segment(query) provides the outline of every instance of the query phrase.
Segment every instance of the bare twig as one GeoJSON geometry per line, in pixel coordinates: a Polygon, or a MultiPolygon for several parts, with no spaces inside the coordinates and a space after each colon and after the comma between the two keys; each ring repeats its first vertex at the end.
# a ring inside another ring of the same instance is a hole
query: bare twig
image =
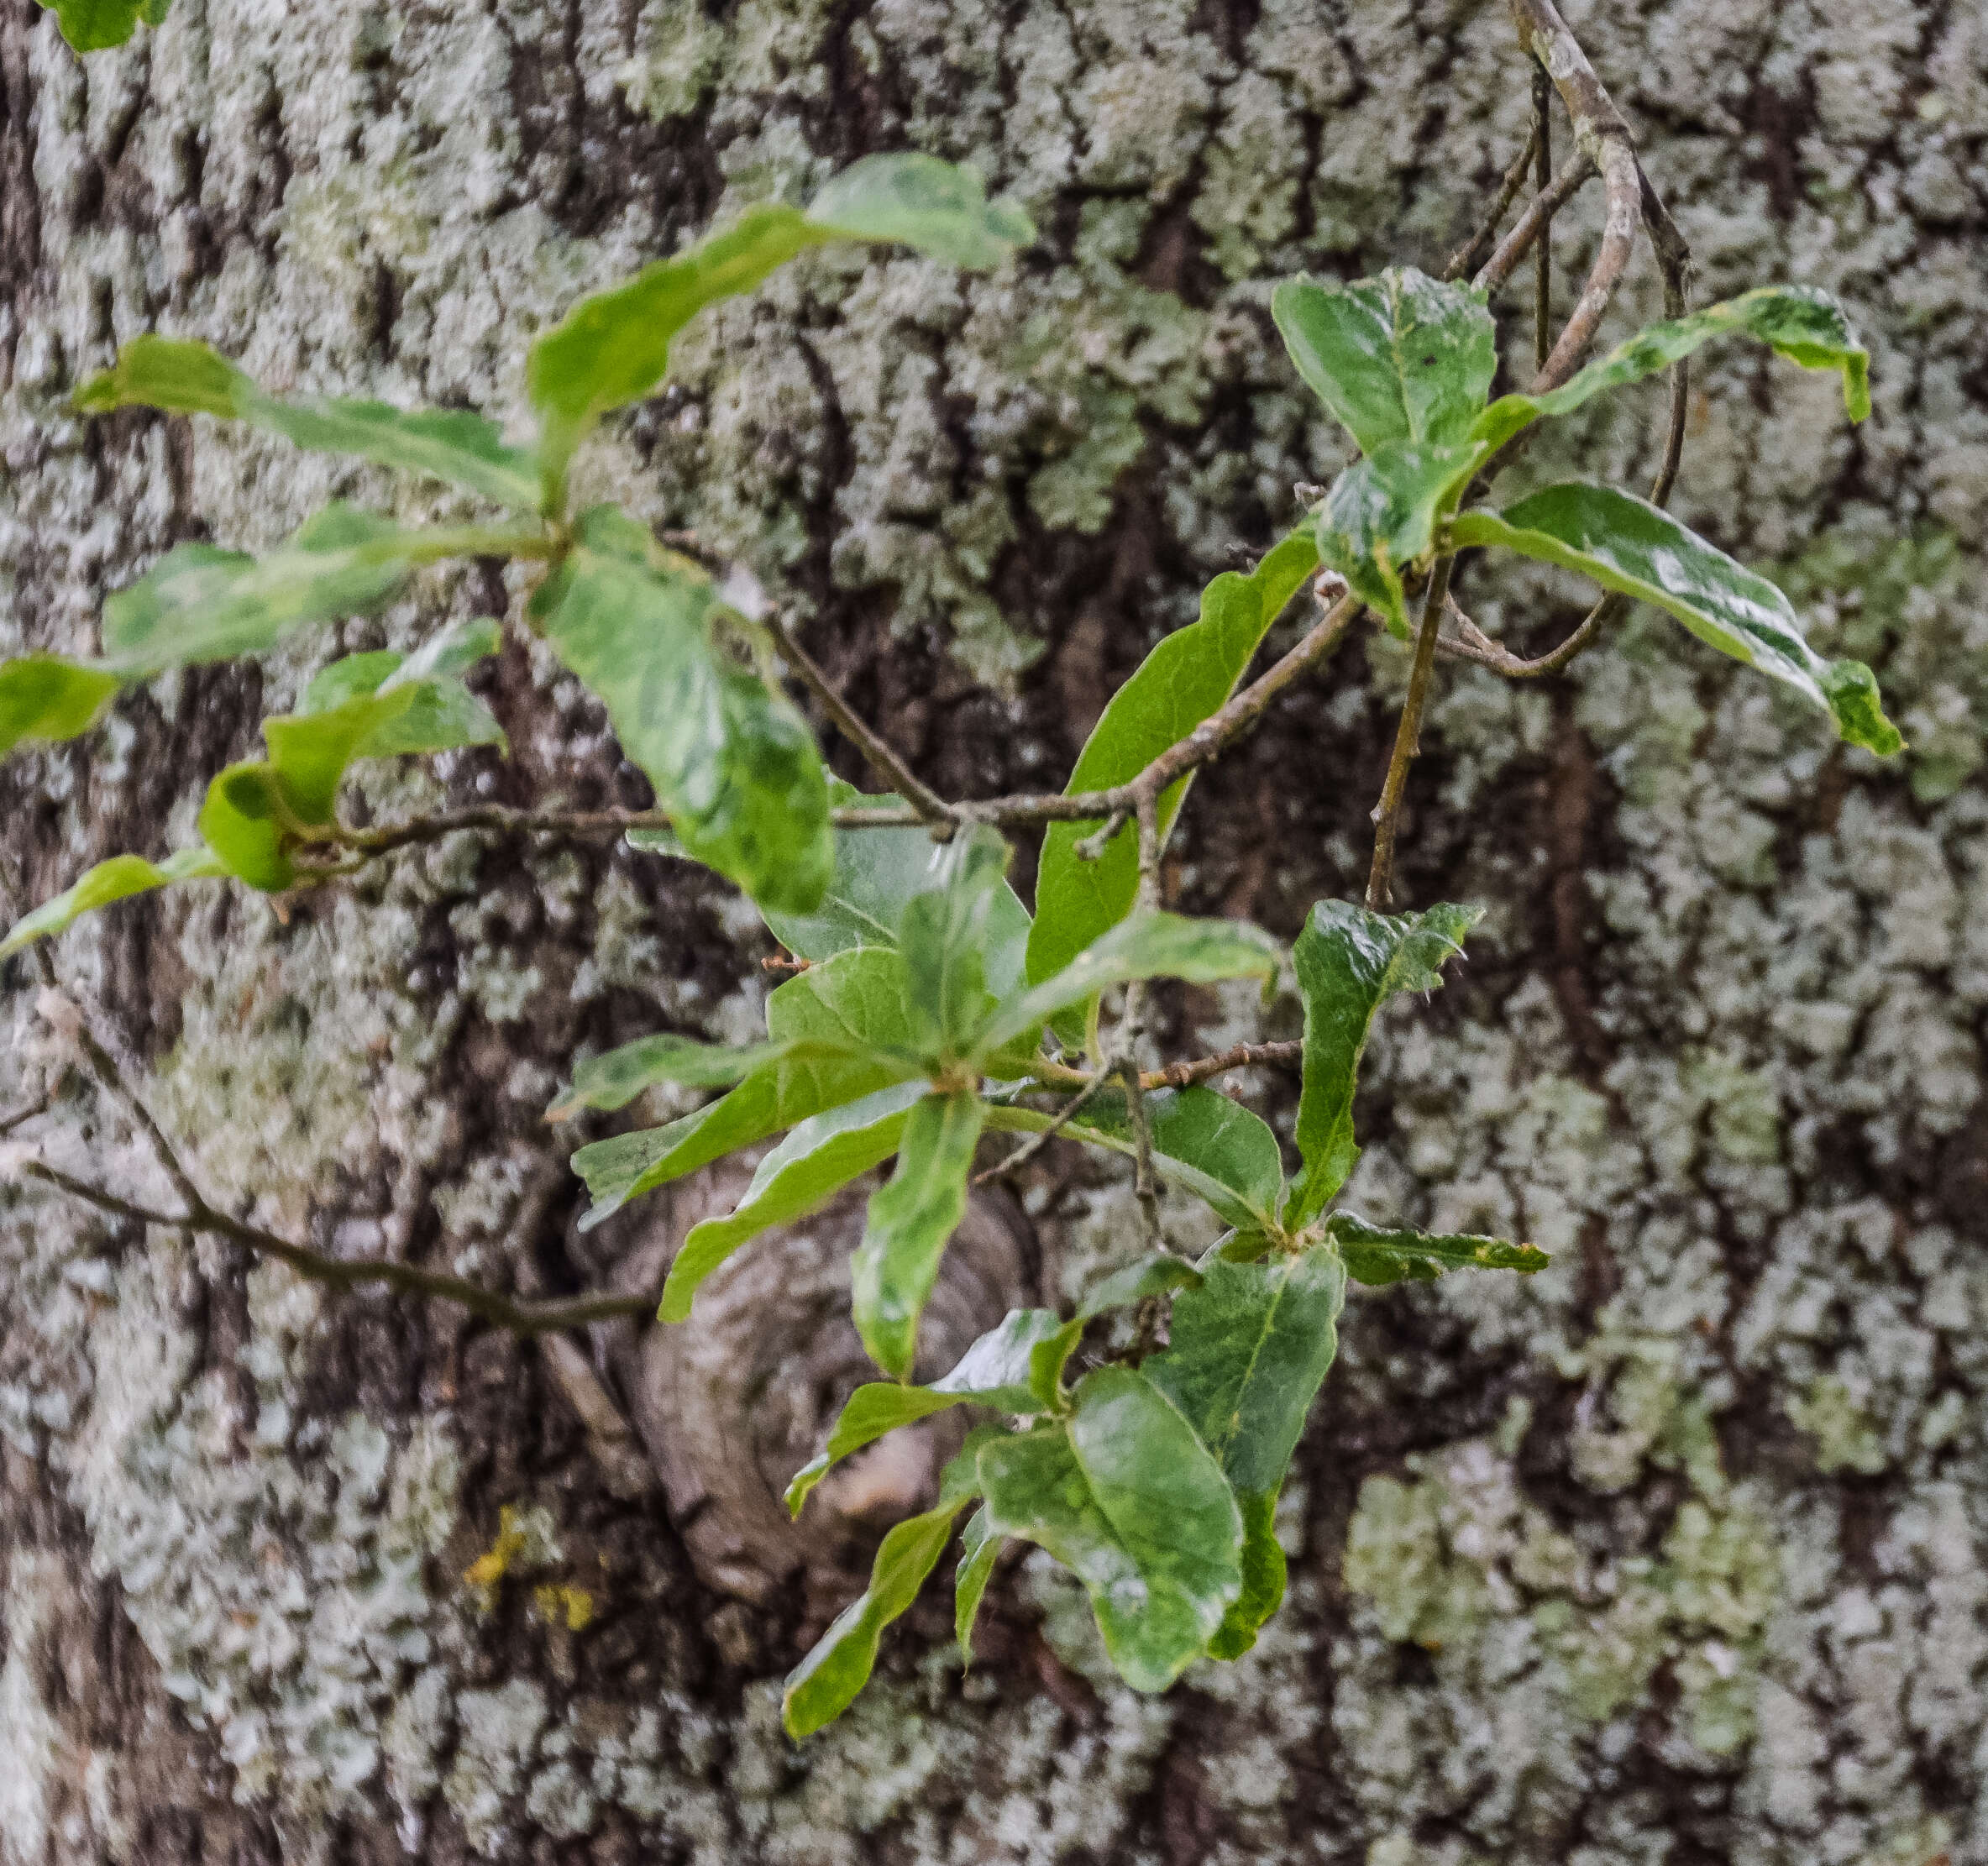
{"type": "Polygon", "coordinates": [[[1576,153],[1547,186],[1534,196],[1521,216],[1471,281],[1495,296],[1558,212],[1597,171],[1594,163],[1585,153],[1576,153]]]}
{"type": "Polygon", "coordinates": [[[775,614],[765,622],[782,656],[810,689],[837,726],[890,788],[902,796],[926,824],[950,833],[957,820],[952,807],[915,775],[891,746],[849,706],[826,674],[799,643],[784,619],[775,614]]]}
{"type": "Polygon", "coordinates": [[[1522,151],[1506,173],[1486,218],[1467,243],[1451,257],[1442,275],[1446,281],[1457,280],[1478,265],[1496,239],[1498,226],[1524,185],[1538,148],[1538,129],[1536,122],[1522,151]]]}
{"type": "MultiPolygon", "coordinates": [[[[1551,274],[1550,222],[1542,225],[1541,233],[1534,248],[1535,274],[1534,329],[1535,370],[1543,370],[1551,348],[1550,277],[1551,274]]],[[[1532,70],[1535,184],[1543,194],[1551,181],[1550,81],[1543,67],[1535,63],[1532,70]]]]}
{"type": "Polygon", "coordinates": [[[1033,1135],[996,1164],[978,1175],[973,1182],[977,1186],[1010,1174],[1028,1163],[1052,1141],[1115,1076],[1110,1071],[1099,1070],[1053,1117],[1049,1126],[1033,1135]]]}
{"type": "Polygon", "coordinates": [[[1122,808],[1113,812],[1096,831],[1077,841],[1073,846],[1073,852],[1079,860],[1094,862],[1102,858],[1107,847],[1125,826],[1129,819],[1130,811],[1122,808]]]}
{"type": "Polygon", "coordinates": [[[1393,861],[1400,810],[1410,767],[1419,750],[1419,731],[1431,676],[1440,626],[1455,558],[1445,554],[1435,559],[1425,594],[1411,678],[1382,793],[1373,815],[1376,828],[1375,848],[1366,898],[1369,910],[1383,913],[1391,904],[1393,861]]]}
{"type": "Polygon", "coordinates": [[[1258,1066],[1294,1067],[1303,1062],[1303,1044],[1296,1040],[1257,1044],[1238,1044],[1224,1051],[1204,1057],[1174,1063],[1141,1076],[1141,1087],[1151,1091],[1163,1088],[1186,1088],[1235,1069],[1258,1066]]]}
{"type": "Polygon", "coordinates": [[[454,1276],[385,1259],[343,1259],[327,1255],[205,1206],[182,1214],[160,1212],[126,1200],[40,1161],[30,1161],[20,1171],[113,1215],[149,1225],[220,1236],[284,1263],[305,1277],[342,1292],[377,1284],[402,1293],[454,1302],[493,1324],[524,1334],[578,1327],[615,1318],[653,1313],[660,1291],[632,1295],[602,1293],[537,1302],[519,1302],[454,1276]]]}
{"type": "Polygon", "coordinates": [[[531,810],[498,805],[480,805],[445,811],[393,825],[361,829],[338,826],[330,841],[370,858],[408,847],[432,843],[464,831],[517,836],[542,836],[580,841],[615,837],[633,829],[668,827],[668,817],[659,810],[605,810],[589,811],[531,810]]]}
{"type": "Polygon", "coordinates": [[[47,1112],[50,1104],[49,1099],[45,1098],[3,1117],[0,1117],[0,1139],[24,1124],[47,1112]]]}

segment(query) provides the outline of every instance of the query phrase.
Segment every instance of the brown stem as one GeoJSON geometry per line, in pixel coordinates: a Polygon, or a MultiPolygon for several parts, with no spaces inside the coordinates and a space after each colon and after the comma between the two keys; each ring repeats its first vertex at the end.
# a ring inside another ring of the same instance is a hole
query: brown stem
{"type": "Polygon", "coordinates": [[[1385,912],[1391,903],[1393,864],[1399,815],[1409,769],[1419,749],[1419,732],[1431,677],[1440,621],[1447,595],[1454,556],[1442,555],[1435,559],[1425,592],[1414,664],[1384,788],[1374,813],[1376,842],[1365,902],[1371,911],[1385,912]]]}
{"type": "MultiPolygon", "coordinates": [[[[1551,347],[1550,274],[1551,270],[1550,224],[1543,224],[1540,235],[1534,246],[1535,291],[1534,317],[1535,370],[1544,370],[1551,347]]],[[[1534,174],[1537,189],[1543,194],[1551,181],[1550,81],[1544,68],[1535,63],[1532,69],[1532,81],[1535,155],[1534,174]]]]}
{"type": "Polygon", "coordinates": [[[1473,283],[1495,296],[1558,212],[1596,172],[1595,164],[1583,153],[1576,153],[1547,186],[1534,196],[1521,216],[1474,277],[1473,283]]]}
{"type": "Polygon", "coordinates": [[[783,620],[776,615],[768,618],[767,625],[782,656],[806,684],[838,727],[889,786],[904,798],[922,822],[950,833],[957,820],[953,808],[915,776],[894,750],[849,706],[824,669],[801,647],[783,620]]]}
{"type": "Polygon", "coordinates": [[[1498,228],[1525,181],[1538,146],[1538,127],[1535,122],[1524,147],[1504,176],[1491,209],[1470,240],[1450,258],[1442,275],[1447,282],[1460,279],[1477,267],[1496,239],[1498,228]]]}
{"type": "Polygon", "coordinates": [[[595,1322],[653,1313],[660,1290],[633,1295],[601,1293],[538,1302],[519,1302],[457,1276],[388,1260],[333,1258],[202,1205],[185,1214],[162,1213],[122,1198],[38,1161],[24,1166],[21,1172],[113,1215],[150,1225],[223,1237],[284,1263],[306,1278],[343,1292],[376,1283],[401,1293],[452,1301],[491,1323],[525,1335],[583,1326],[595,1322]]]}
{"type": "Polygon", "coordinates": [[[1303,1062],[1303,1044],[1296,1040],[1259,1044],[1238,1044],[1224,1051],[1204,1057],[1172,1064],[1141,1076],[1141,1086],[1149,1091],[1167,1087],[1185,1088],[1237,1068],[1262,1066],[1293,1067],[1303,1062]]]}

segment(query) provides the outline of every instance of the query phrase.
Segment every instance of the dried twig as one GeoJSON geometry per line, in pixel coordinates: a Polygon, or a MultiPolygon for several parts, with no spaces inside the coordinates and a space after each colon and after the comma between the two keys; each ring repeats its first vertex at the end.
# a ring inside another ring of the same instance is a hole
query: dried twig
{"type": "MultiPolygon", "coordinates": [[[[1534,246],[1535,285],[1534,323],[1535,370],[1543,370],[1551,348],[1550,279],[1551,275],[1550,221],[1542,224],[1541,233],[1534,246]]],[[[1543,194],[1551,181],[1550,81],[1543,67],[1535,63],[1532,69],[1535,184],[1543,194]]]]}
{"type": "Polygon", "coordinates": [[[1432,671],[1440,620],[1447,595],[1454,557],[1446,555],[1435,558],[1424,595],[1414,661],[1383,791],[1375,810],[1376,842],[1365,902],[1371,911],[1384,912],[1391,903],[1393,861],[1400,810],[1410,767],[1419,750],[1419,731],[1432,671]]]}
{"type": "Polygon", "coordinates": [[[1498,193],[1484,220],[1468,242],[1451,257],[1442,275],[1446,282],[1458,280],[1478,265],[1496,239],[1498,228],[1524,183],[1529,171],[1533,168],[1538,145],[1538,127],[1536,122],[1521,153],[1505,174],[1498,193]]]}

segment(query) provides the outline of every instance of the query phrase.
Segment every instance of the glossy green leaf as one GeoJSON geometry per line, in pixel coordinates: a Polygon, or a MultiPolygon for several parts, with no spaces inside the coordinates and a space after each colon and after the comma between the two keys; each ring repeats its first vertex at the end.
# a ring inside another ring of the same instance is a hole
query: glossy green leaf
{"type": "Polygon", "coordinates": [[[919,1318],[936,1279],[944,1248],[965,1213],[968,1178],[986,1112],[977,1093],[964,1090],[926,1097],[913,1108],[903,1128],[894,1173],[870,1198],[864,1231],[851,1261],[853,1317],[863,1344],[879,1366],[899,1380],[908,1378],[915,1358],[919,1318]]]}
{"type": "Polygon", "coordinates": [[[808,212],[776,203],[752,207],[732,226],[674,258],[649,265],[625,285],[585,299],[533,345],[527,359],[527,388],[544,421],[545,471],[556,487],[575,441],[601,414],[651,393],[667,371],[670,342],[706,304],[753,290],[781,264],[810,247],[840,238],[900,241],[965,265],[990,265],[1034,236],[1026,218],[1011,208],[987,203],[978,176],[918,155],[868,158],[829,183],[808,212]]]}
{"type": "MultiPolygon", "coordinates": [[[[922,826],[834,829],[834,870],[820,906],[805,915],[761,908],[768,928],[791,952],[816,961],[858,946],[897,946],[905,909],[915,897],[943,886],[963,838],[940,844],[922,826]]],[[[982,950],[987,987],[999,997],[1007,997],[1023,983],[1023,954],[1030,932],[1030,915],[1004,879],[994,891],[984,925],[982,950]]],[[[866,795],[839,780],[831,779],[831,805],[888,805],[899,801],[893,794],[866,795]]]]}
{"type": "Polygon", "coordinates": [[[1244,1519],[1244,1589],[1230,1609],[1210,1649],[1225,1659],[1246,1651],[1283,1595],[1283,1560],[1273,1535],[1276,1501],[1309,1407],[1336,1352],[1336,1324],[1343,1303],[1346,1273],[1336,1251],[1315,1247],[1297,1254],[1276,1250],[1256,1262],[1210,1261],[1199,1286],[1181,1292],[1172,1304],[1169,1347],[1145,1362],[1142,1371],[1176,1405],[1219,1461],[1238,1499],[1244,1519]]]}
{"type": "Polygon", "coordinates": [[[1433,556],[1438,523],[1452,511],[1487,450],[1467,444],[1388,443],[1343,472],[1330,490],[1316,521],[1316,545],[1320,561],[1345,578],[1352,591],[1379,612],[1392,632],[1404,639],[1409,633],[1403,581],[1405,574],[1433,556]]]}
{"type": "Polygon", "coordinates": [[[376,703],[370,725],[351,753],[355,757],[423,755],[477,745],[507,745],[502,729],[484,703],[463,685],[459,677],[476,662],[498,652],[501,626],[487,616],[452,625],[410,655],[385,650],[348,656],[329,664],[312,681],[297,710],[300,718],[329,713],[356,700],[370,699],[376,703]]]}
{"type": "MultiPolygon", "coordinates": [[[[1066,789],[1067,794],[1104,789],[1128,782],[1220,709],[1230,698],[1268,630],[1318,567],[1315,544],[1309,526],[1282,539],[1248,575],[1225,571],[1202,594],[1199,619],[1163,638],[1111,699],[1083,749],[1066,789]]],[[[1096,821],[1050,824],[1044,836],[1036,886],[1036,918],[1028,940],[1028,976],[1034,983],[1049,978],[1131,910],[1137,888],[1136,830],[1129,825],[1109,842],[1097,860],[1086,862],[1075,852],[1078,842],[1102,826],[1096,821]]],[[[1169,833],[1193,777],[1190,773],[1167,789],[1158,801],[1162,838],[1169,833]]]]}
{"type": "Polygon", "coordinates": [[[986,950],[997,905],[1006,890],[1005,874],[1011,853],[1004,838],[992,829],[977,828],[957,833],[947,847],[942,886],[915,896],[905,907],[898,936],[910,983],[911,1019],[922,1052],[936,1059],[952,1060],[965,1054],[996,1005],[987,979],[986,950]]]}
{"type": "Polygon", "coordinates": [[[1173,977],[1197,984],[1247,975],[1268,979],[1276,973],[1281,950],[1271,936],[1246,922],[1193,919],[1163,911],[1138,915],[1110,928],[1057,972],[1003,1006],[978,1041],[978,1054],[991,1056],[1072,1005],[1083,1004],[1108,988],[1138,978],[1173,977]]]}
{"type": "Polygon", "coordinates": [[[1375,1226],[1351,1212],[1337,1211],[1326,1217],[1320,1229],[1339,1248],[1351,1278],[1365,1285],[1382,1286],[1405,1280],[1431,1281],[1445,1271],[1465,1268],[1511,1270],[1530,1275],[1549,1263],[1549,1255],[1533,1245],[1471,1234],[1436,1234],[1399,1226],[1375,1226]]]}
{"type": "Polygon", "coordinates": [[[94,866],[68,888],[19,919],[0,941],[0,960],[4,960],[36,940],[60,932],[84,914],[130,896],[183,880],[222,877],[228,872],[211,851],[198,846],[177,852],[160,865],[134,855],[118,855],[94,866]]]}
{"type": "Polygon", "coordinates": [[[469,411],[429,409],[405,411],[376,401],[307,398],[286,401],[268,396],[241,370],[205,343],[147,334],[124,345],[113,370],[93,377],[76,391],[74,404],[82,412],[97,414],[133,405],[239,420],[280,435],[304,449],[355,456],[386,466],[432,475],[518,511],[535,511],[540,494],[536,463],[529,454],[505,445],[496,425],[469,411]]]}
{"type": "Polygon", "coordinates": [[[571,1162],[585,1179],[595,1202],[581,1226],[595,1226],[632,1198],[812,1116],[922,1073],[913,1055],[905,1006],[907,989],[902,959],[894,951],[860,948],[819,963],[779,986],[768,999],[768,1040],[783,1046],[780,1055],[755,1069],[731,1092],[706,1107],[664,1127],[622,1135],[577,1150],[571,1162]]]}
{"type": "Polygon", "coordinates": [[[761,1162],[732,1213],[702,1221],[687,1234],[674,1261],[663,1292],[659,1315],[666,1322],[686,1318],[697,1288],[735,1250],[773,1225],[789,1223],[818,1208],[842,1187],[896,1152],[912,1108],[928,1090],[925,1082],[915,1080],[887,1088],[800,1122],[761,1162]]]}
{"type": "Polygon", "coordinates": [[[845,1711],[868,1681],[874,1665],[883,1628],[907,1611],[944,1549],[962,1503],[955,1501],[895,1525],[885,1536],[874,1559],[869,1587],[834,1622],[787,1680],[782,1703],[783,1722],[789,1736],[797,1741],[816,1732],[845,1711]]]}
{"type": "Polygon", "coordinates": [[[181,544],[166,553],[144,577],[105,600],[102,620],[106,663],[118,671],[137,674],[262,652],[296,625],[373,611],[395,594],[427,542],[421,532],[403,531],[389,522],[347,506],[333,504],[305,523],[282,549],[261,559],[202,544],[181,544]]]}
{"type": "Polygon", "coordinates": [[[170,0],[43,0],[43,4],[55,13],[61,33],[71,49],[79,54],[117,47],[129,42],[139,22],[157,28],[166,18],[170,0]]]}
{"type": "Polygon", "coordinates": [[[1105,1277],[1087,1291],[1077,1306],[1076,1316],[1085,1320],[1113,1308],[1199,1284],[1202,1272],[1187,1261],[1162,1250],[1147,1254],[1105,1277]]]}
{"type": "Polygon", "coordinates": [[[1032,1383],[1036,1352],[1044,1343],[1055,1343],[1068,1327],[1049,1308],[1013,1310],[995,1327],[973,1342],[953,1369],[936,1381],[919,1387],[893,1382],[873,1382],[857,1387],[837,1416],[821,1454],[795,1474],[784,1496],[789,1511],[797,1517],[808,1494],[832,1465],[891,1431],[964,1402],[981,1405],[1004,1413],[1028,1415],[1046,1409],[1032,1383]]]}
{"type": "Polygon", "coordinates": [[[972,1636],[980,1605],[1004,1539],[993,1529],[990,1512],[984,1503],[968,1519],[962,1533],[962,1548],[955,1582],[955,1612],[956,1637],[965,1665],[970,1668],[973,1655],[972,1636]]]}
{"type": "Polygon", "coordinates": [[[651,550],[647,535],[613,508],[596,507],[580,522],[581,543],[533,596],[530,611],[559,658],[601,699],[626,755],[645,772],[686,851],[742,887],[764,906],[805,913],[818,908],[833,868],[826,780],[813,736],[789,702],[729,658],[712,633],[723,606],[711,580],[696,565],[651,550]]]}
{"type": "Polygon", "coordinates": [[[713,1045],[673,1033],[660,1033],[618,1046],[575,1067],[573,1083],[547,1109],[548,1119],[561,1120],[585,1109],[608,1111],[617,1110],[651,1088],[665,1082],[707,1089],[733,1087],[753,1071],[785,1055],[790,1046],[763,1041],[740,1046],[713,1045]]]}
{"type": "Polygon", "coordinates": [[[968,270],[994,269],[1036,238],[1035,228],[1025,212],[1010,202],[988,202],[984,181],[977,169],[915,153],[873,155],[858,160],[824,184],[807,211],[807,221],[836,237],[900,243],[968,270]]]}
{"type": "Polygon", "coordinates": [[[1069,1419],[985,1444],[978,1460],[991,1533],[1032,1541],[1071,1569],[1087,1588],[1109,1655],[1125,1680],[1139,1690],[1162,1690],[1207,1647],[1241,1589],[1242,1523],[1237,1504],[1217,1462],[1172,1402],[1141,1372],[1111,1365],[1088,1373],[1078,1385],[1069,1419]]]}
{"type": "Polygon", "coordinates": [[[1303,1072],[1295,1137],[1304,1167],[1293,1184],[1284,1216],[1285,1226],[1293,1231],[1323,1208],[1344,1183],[1357,1157],[1352,1120],[1356,1072],[1374,1015],[1383,1001],[1396,992],[1440,989],[1442,962],[1456,953],[1482,910],[1445,904],[1406,917],[1384,917],[1346,902],[1323,901],[1315,904],[1293,951],[1297,982],[1304,1008],[1303,1072]]]}
{"type": "Polygon", "coordinates": [[[0,757],[25,742],[58,742],[78,736],[97,721],[121,684],[114,673],[52,655],[34,654],[0,663],[0,757]]]}
{"type": "Polygon", "coordinates": [[[1696,636],[1723,653],[1775,678],[1830,712],[1842,736],[1883,757],[1900,750],[1903,740],[1881,712],[1875,679],[1863,663],[1824,661],[1810,648],[1788,599],[1775,584],[1747,569],[1647,501],[1613,489],[1575,482],[1545,487],[1498,514],[1474,510],[1457,516],[1449,528],[1455,546],[1498,545],[1585,574],[1610,590],[1651,602],[1670,612],[1696,636]]]}
{"type": "Polygon", "coordinates": [[[1853,422],[1869,416],[1868,354],[1842,306],[1827,292],[1808,286],[1762,286],[1685,317],[1649,326],[1582,370],[1557,390],[1540,396],[1503,396],[1485,410],[1474,426],[1472,437],[1498,446],[1538,418],[1569,413],[1598,394],[1651,375],[1687,357],[1709,339],[1731,333],[1745,333],[1768,343],[1777,354],[1807,369],[1833,369],[1841,374],[1845,408],[1853,422]]]}
{"type": "Polygon", "coordinates": [[[1483,289],[1435,280],[1413,268],[1389,268],[1377,276],[1337,287],[1303,276],[1282,281],[1272,296],[1272,317],[1303,379],[1370,456],[1393,443],[1424,443],[1440,446],[1462,440],[1483,406],[1497,368],[1496,330],[1483,289]]]}

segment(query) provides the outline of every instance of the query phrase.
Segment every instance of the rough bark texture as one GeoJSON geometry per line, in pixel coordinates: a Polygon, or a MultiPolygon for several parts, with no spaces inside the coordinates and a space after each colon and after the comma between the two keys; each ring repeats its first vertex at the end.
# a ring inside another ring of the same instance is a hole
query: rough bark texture
{"type": "MultiPolygon", "coordinates": [[[[0,1189],[0,1857],[13,1866],[99,1861],[1304,1862],[1390,1865],[1988,1862],[1988,1270],[1980,1220],[1987,1192],[1988,805],[1980,782],[1988,643],[1978,544],[1988,483],[1988,23],[1948,0],[1602,0],[1569,9],[1697,253],[1702,297],[1791,276],[1844,294],[1871,336],[1878,415],[1846,430],[1830,383],[1728,350],[1701,370],[1678,509],[1734,551],[1787,572],[1822,641],[1878,662],[1913,750],[1883,770],[1646,612],[1546,689],[1445,668],[1413,789],[1400,894],[1491,904],[1459,981],[1384,1020],[1356,1192],[1366,1209],[1526,1234],[1556,1255],[1532,1282],[1458,1279],[1357,1302],[1286,1504],[1292,1602],[1253,1655],[1148,1701],[1113,1681],[1070,1585],[1024,1562],[998,1577],[970,1678],[934,1605],[901,1628],[858,1710],[798,1753],[777,1732],[777,1687],[811,1610],[728,1600],[700,1581],[658,1491],[595,1444],[543,1350],[382,1297],[333,1303],[283,1272],[0,1189]],[[461,1580],[512,1507],[511,1571],[483,1592],[461,1580]]],[[[800,597],[808,638],[932,782],[961,793],[1058,781],[1112,684],[1337,458],[1269,333],[1268,280],[1440,259],[1524,138],[1529,86],[1491,0],[179,0],[165,29],[80,66],[30,0],[0,0],[0,647],[89,648],[98,600],[176,538],[265,545],[334,489],[425,514],[440,498],[202,424],[69,417],[66,390],[142,329],[203,335],[274,383],[518,411],[522,344],[567,303],[748,201],[907,143],[976,161],[1037,214],[1042,247],[989,281],[907,258],[820,256],[686,335],[674,386],[596,450],[594,484],[739,553],[800,597]]],[[[599,1282],[658,1217],[581,1244],[542,1109],[573,1051],[658,1026],[742,1035],[762,1002],[763,939],[725,891],[661,859],[464,841],[277,912],[214,885],[104,915],[58,949],[64,975],[107,1010],[213,1192],[333,1249],[401,1250],[522,1287],[599,1282]]],[[[1356,644],[1204,781],[1172,876],[1182,900],[1291,931],[1314,897],[1358,892],[1402,654],[1356,644]]],[[[5,767],[0,834],[40,896],[101,853],[183,840],[202,784],[331,653],[383,639],[379,623],[150,688],[90,743],[5,767]]],[[[516,753],[366,781],[376,810],[477,796],[640,801],[583,696],[514,646],[493,684],[516,753]]],[[[57,1081],[50,1150],[148,1192],[155,1177],[63,1063],[19,963],[0,975],[0,1113],[57,1081]]],[[[1030,1191],[1052,1279],[1129,1247],[1129,1190],[1060,1170],[1030,1191]]],[[[1647,474],[1657,391],[1543,443],[1532,465],[1647,474]]],[[[1578,612],[1552,579],[1473,574],[1464,599],[1481,622],[1536,649],[1578,612]]],[[[1177,1034],[1210,1046],[1291,1020],[1214,994],[1175,1004],[1177,1034]]],[[[465,574],[392,611],[385,639],[505,600],[496,579],[465,574]]],[[[1646,265],[1609,328],[1660,304],[1646,265]]]]}

